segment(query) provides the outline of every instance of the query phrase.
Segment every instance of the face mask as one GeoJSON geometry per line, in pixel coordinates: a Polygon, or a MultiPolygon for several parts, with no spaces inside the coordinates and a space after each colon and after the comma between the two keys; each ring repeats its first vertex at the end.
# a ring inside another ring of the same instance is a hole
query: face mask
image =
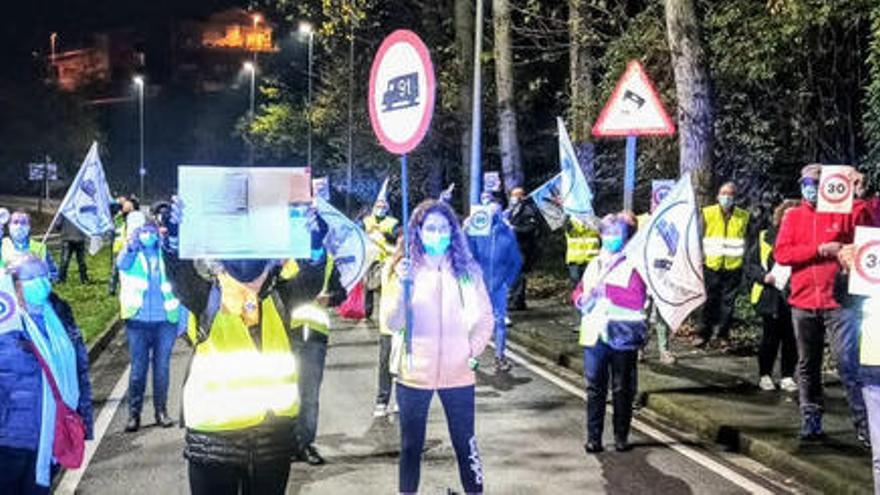
{"type": "Polygon", "coordinates": [[[21,283],[22,287],[22,294],[26,303],[32,305],[36,306],[44,304],[48,299],[52,289],[51,283],[49,281],[46,277],[40,277],[33,279],[24,281],[21,283]]]}
{"type": "Polygon", "coordinates": [[[622,249],[623,245],[623,238],[620,236],[602,236],[601,240],[602,248],[611,253],[617,253],[622,249]]]}
{"type": "Polygon", "coordinates": [[[732,196],[723,195],[718,197],[719,204],[720,204],[722,208],[726,210],[730,209],[733,205],[734,200],[732,196]]]}
{"type": "Polygon", "coordinates": [[[382,208],[376,208],[373,213],[375,217],[381,218],[385,217],[387,213],[386,209],[382,208]]]}
{"type": "Polygon", "coordinates": [[[13,241],[17,243],[21,243],[27,240],[29,235],[30,229],[29,225],[18,224],[14,225],[9,225],[9,233],[10,237],[13,241]]]}
{"type": "Polygon", "coordinates": [[[428,255],[435,256],[444,255],[448,249],[451,243],[451,238],[450,234],[444,234],[429,232],[422,232],[422,241],[425,251],[428,255]]]}
{"type": "Polygon", "coordinates": [[[143,232],[139,234],[139,239],[141,243],[144,247],[149,248],[155,247],[158,241],[158,237],[155,233],[149,232],[143,232]]]}
{"type": "Polygon", "coordinates": [[[818,187],[814,184],[802,184],[801,189],[802,197],[807,201],[814,204],[817,202],[818,194],[818,187]]]}
{"type": "Polygon", "coordinates": [[[515,206],[519,204],[520,203],[520,199],[517,197],[511,197],[509,202],[510,206],[515,206]]]}
{"type": "Polygon", "coordinates": [[[268,263],[268,260],[225,260],[221,263],[228,274],[238,281],[246,283],[254,281],[262,274],[268,263]]]}

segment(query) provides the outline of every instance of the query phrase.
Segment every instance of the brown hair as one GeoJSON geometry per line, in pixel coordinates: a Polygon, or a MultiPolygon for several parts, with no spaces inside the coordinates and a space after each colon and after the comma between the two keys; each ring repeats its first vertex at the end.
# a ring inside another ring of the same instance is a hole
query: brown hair
{"type": "Polygon", "coordinates": [[[416,208],[409,223],[409,240],[410,254],[414,265],[422,264],[424,257],[424,248],[421,237],[420,230],[425,219],[430,213],[437,213],[445,217],[450,225],[451,231],[451,241],[449,249],[446,255],[450,260],[454,274],[458,278],[467,278],[479,273],[479,268],[471,253],[457,217],[451,207],[442,202],[431,199],[423,202],[416,208]]]}
{"type": "Polygon", "coordinates": [[[775,227],[779,227],[786,211],[794,207],[799,205],[799,201],[792,199],[786,199],[779,205],[775,208],[772,219],[772,225],[775,227]]]}

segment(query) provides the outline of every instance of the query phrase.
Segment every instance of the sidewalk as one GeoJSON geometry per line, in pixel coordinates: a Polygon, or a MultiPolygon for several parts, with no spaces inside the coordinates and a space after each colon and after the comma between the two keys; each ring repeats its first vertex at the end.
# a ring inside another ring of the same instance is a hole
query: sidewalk
{"type": "MultiPolygon", "coordinates": [[[[801,445],[798,439],[799,419],[796,395],[779,392],[763,392],[757,388],[757,358],[728,355],[715,351],[696,351],[687,343],[673,338],[670,347],[679,359],[675,365],[665,366],[658,363],[656,341],[653,336],[646,347],[647,361],[639,365],[639,395],[644,406],[664,416],[682,429],[696,432],[703,438],[744,454],[778,471],[792,476],[806,485],[827,493],[872,493],[871,454],[857,443],[840,383],[832,376],[826,376],[826,411],[824,425],[828,438],[823,444],[801,445]]],[[[528,311],[510,313],[515,326],[509,329],[509,339],[582,375],[582,353],[573,330],[577,323],[577,315],[574,309],[557,300],[530,300],[528,311]]]]}

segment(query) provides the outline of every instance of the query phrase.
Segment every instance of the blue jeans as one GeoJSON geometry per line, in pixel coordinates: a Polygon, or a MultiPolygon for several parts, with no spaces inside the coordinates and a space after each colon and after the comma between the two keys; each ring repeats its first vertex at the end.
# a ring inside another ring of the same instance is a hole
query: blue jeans
{"type": "MultiPolygon", "coordinates": [[[[470,386],[437,390],[446,415],[449,432],[458,463],[460,479],[466,493],[483,493],[483,469],[477,446],[474,427],[475,395],[475,386],[470,386]]],[[[396,393],[400,414],[401,453],[399,460],[399,492],[406,494],[418,492],[422,452],[424,447],[429,407],[435,391],[408,387],[398,383],[396,387],[396,393]]]]}
{"type": "Polygon", "coordinates": [[[586,422],[588,443],[602,444],[609,379],[611,383],[613,412],[613,428],[616,441],[626,441],[629,435],[632,416],[632,405],[637,385],[636,377],[637,369],[637,350],[616,350],[599,340],[594,347],[584,347],[584,371],[587,387],[586,422]]]}
{"type": "Polygon", "coordinates": [[[131,362],[131,369],[128,394],[130,417],[139,417],[141,413],[148,369],[152,359],[153,377],[153,403],[155,412],[167,412],[167,397],[168,393],[171,355],[177,333],[176,325],[169,322],[143,322],[129,319],[126,323],[126,331],[131,362]]]}
{"type": "Polygon", "coordinates": [[[300,344],[299,352],[300,370],[299,374],[300,408],[299,415],[297,419],[297,439],[301,448],[312,444],[316,437],[319,409],[319,399],[327,349],[327,342],[325,336],[313,333],[308,340],[300,344]]]}
{"type": "MultiPolygon", "coordinates": [[[[49,494],[50,490],[48,486],[44,487],[36,484],[35,476],[37,452],[34,450],[22,449],[0,446],[0,494],[37,495],[49,494]]],[[[52,474],[58,469],[53,466],[52,474]]]]}
{"type": "Polygon", "coordinates": [[[880,495],[880,385],[865,385],[862,390],[865,403],[867,409],[868,423],[872,448],[872,461],[874,485],[874,494],[880,495]]]}
{"type": "Polygon", "coordinates": [[[494,332],[495,354],[497,358],[503,358],[505,354],[507,326],[505,321],[507,316],[507,299],[508,289],[506,285],[490,294],[490,298],[492,306],[494,319],[494,332]]]}

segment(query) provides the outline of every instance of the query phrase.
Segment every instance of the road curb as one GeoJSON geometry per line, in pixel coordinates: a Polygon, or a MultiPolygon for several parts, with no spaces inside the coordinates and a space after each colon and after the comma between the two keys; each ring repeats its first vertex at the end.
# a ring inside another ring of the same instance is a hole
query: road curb
{"type": "Polygon", "coordinates": [[[117,315],[106,325],[105,329],[101,332],[97,338],[92,341],[87,347],[88,354],[90,363],[94,363],[101,354],[108,346],[109,344],[123,327],[123,322],[117,315]]]}
{"type": "MultiPolygon", "coordinates": [[[[753,459],[775,470],[794,477],[809,487],[828,493],[851,494],[860,494],[867,493],[865,487],[854,483],[842,476],[816,467],[758,437],[744,433],[737,428],[722,424],[690,408],[679,405],[673,400],[658,393],[644,393],[644,406],[668,421],[677,428],[696,433],[701,439],[720,445],[729,450],[735,451],[753,459]]],[[[513,331],[508,336],[509,340],[534,352],[549,360],[583,376],[583,364],[581,360],[575,359],[560,349],[535,339],[530,335],[513,331]]]]}

